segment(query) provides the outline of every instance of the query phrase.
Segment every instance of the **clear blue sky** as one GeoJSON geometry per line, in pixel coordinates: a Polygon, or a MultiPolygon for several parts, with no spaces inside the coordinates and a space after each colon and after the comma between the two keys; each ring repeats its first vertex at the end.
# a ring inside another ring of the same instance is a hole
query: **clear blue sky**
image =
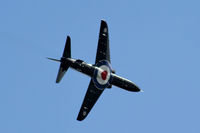
{"type": "Polygon", "coordinates": [[[95,0],[60,0],[56,1],[46,0],[4,0],[0,2],[0,56],[1,66],[0,72],[1,76],[0,103],[0,133],[76,133],[80,132],[87,133],[155,133],[199,133],[200,131],[200,60],[200,2],[197,0],[170,0],[166,1],[152,0],[103,0],[99,1],[95,0]],[[116,70],[116,73],[129,79],[136,83],[140,88],[144,90],[144,93],[133,93],[114,87],[110,90],[105,90],[89,115],[84,121],[80,122],[76,120],[81,105],[90,80],[88,77],[70,69],[60,84],[55,84],[55,80],[59,65],[44,58],[49,57],[61,58],[66,36],[70,35],[72,39],[72,57],[82,59],[89,63],[94,63],[96,53],[99,29],[101,18],[107,21],[109,28],[112,67],[116,70]]]}

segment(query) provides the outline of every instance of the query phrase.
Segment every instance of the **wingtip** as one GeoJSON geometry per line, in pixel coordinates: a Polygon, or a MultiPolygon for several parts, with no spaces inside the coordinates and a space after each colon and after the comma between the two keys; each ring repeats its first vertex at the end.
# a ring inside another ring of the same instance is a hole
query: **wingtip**
{"type": "Polygon", "coordinates": [[[81,119],[78,117],[77,116],[77,121],[82,121],[84,119],[81,119]]]}
{"type": "Polygon", "coordinates": [[[83,121],[86,117],[83,116],[79,114],[77,118],[78,121],[83,121]]]}
{"type": "Polygon", "coordinates": [[[107,22],[103,19],[101,19],[101,22],[105,22],[105,23],[107,22]]]}
{"type": "Polygon", "coordinates": [[[71,36],[67,35],[67,39],[70,39],[70,37],[71,36]]]}
{"type": "Polygon", "coordinates": [[[101,19],[101,24],[106,25],[107,27],[107,22],[105,20],[101,19]]]}

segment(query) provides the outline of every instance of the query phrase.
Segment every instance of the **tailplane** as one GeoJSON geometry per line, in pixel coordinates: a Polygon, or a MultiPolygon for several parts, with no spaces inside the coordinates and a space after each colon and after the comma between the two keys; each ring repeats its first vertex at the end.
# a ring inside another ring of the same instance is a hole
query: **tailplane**
{"type": "Polygon", "coordinates": [[[69,68],[69,64],[66,64],[68,63],[64,60],[67,58],[71,58],[71,40],[69,36],[67,36],[67,37],[64,50],[63,53],[63,54],[60,60],[51,58],[47,58],[49,59],[57,62],[61,62],[60,65],[56,80],[56,83],[59,83],[68,69],[69,68]]]}

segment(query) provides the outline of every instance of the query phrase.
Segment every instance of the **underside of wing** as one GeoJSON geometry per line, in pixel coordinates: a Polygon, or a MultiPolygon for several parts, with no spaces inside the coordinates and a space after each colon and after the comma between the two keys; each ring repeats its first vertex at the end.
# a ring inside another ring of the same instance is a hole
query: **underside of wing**
{"type": "Polygon", "coordinates": [[[98,46],[97,50],[96,59],[95,63],[96,63],[101,60],[108,60],[110,63],[110,55],[109,40],[108,27],[106,22],[102,20],[101,19],[101,23],[99,35],[98,46]]]}
{"type": "Polygon", "coordinates": [[[91,79],[88,89],[86,93],[85,97],[78,115],[77,120],[81,121],[86,118],[92,108],[100,96],[102,94],[103,90],[101,90],[95,87],[94,83],[93,83],[92,79],[91,79]]]}

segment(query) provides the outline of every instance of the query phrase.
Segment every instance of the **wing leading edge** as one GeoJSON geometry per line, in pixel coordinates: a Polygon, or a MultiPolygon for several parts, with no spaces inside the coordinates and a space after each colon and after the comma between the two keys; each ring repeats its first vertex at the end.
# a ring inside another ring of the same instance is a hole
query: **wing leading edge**
{"type": "Polygon", "coordinates": [[[101,23],[99,35],[98,46],[97,50],[96,59],[95,63],[96,63],[101,60],[108,60],[110,63],[110,55],[109,40],[108,27],[106,22],[103,20],[101,20],[101,23]]]}
{"type": "Polygon", "coordinates": [[[103,90],[101,90],[95,87],[94,83],[93,83],[92,79],[91,79],[88,89],[86,93],[85,97],[78,115],[77,120],[81,121],[86,118],[92,108],[100,96],[102,94],[103,90]]]}

